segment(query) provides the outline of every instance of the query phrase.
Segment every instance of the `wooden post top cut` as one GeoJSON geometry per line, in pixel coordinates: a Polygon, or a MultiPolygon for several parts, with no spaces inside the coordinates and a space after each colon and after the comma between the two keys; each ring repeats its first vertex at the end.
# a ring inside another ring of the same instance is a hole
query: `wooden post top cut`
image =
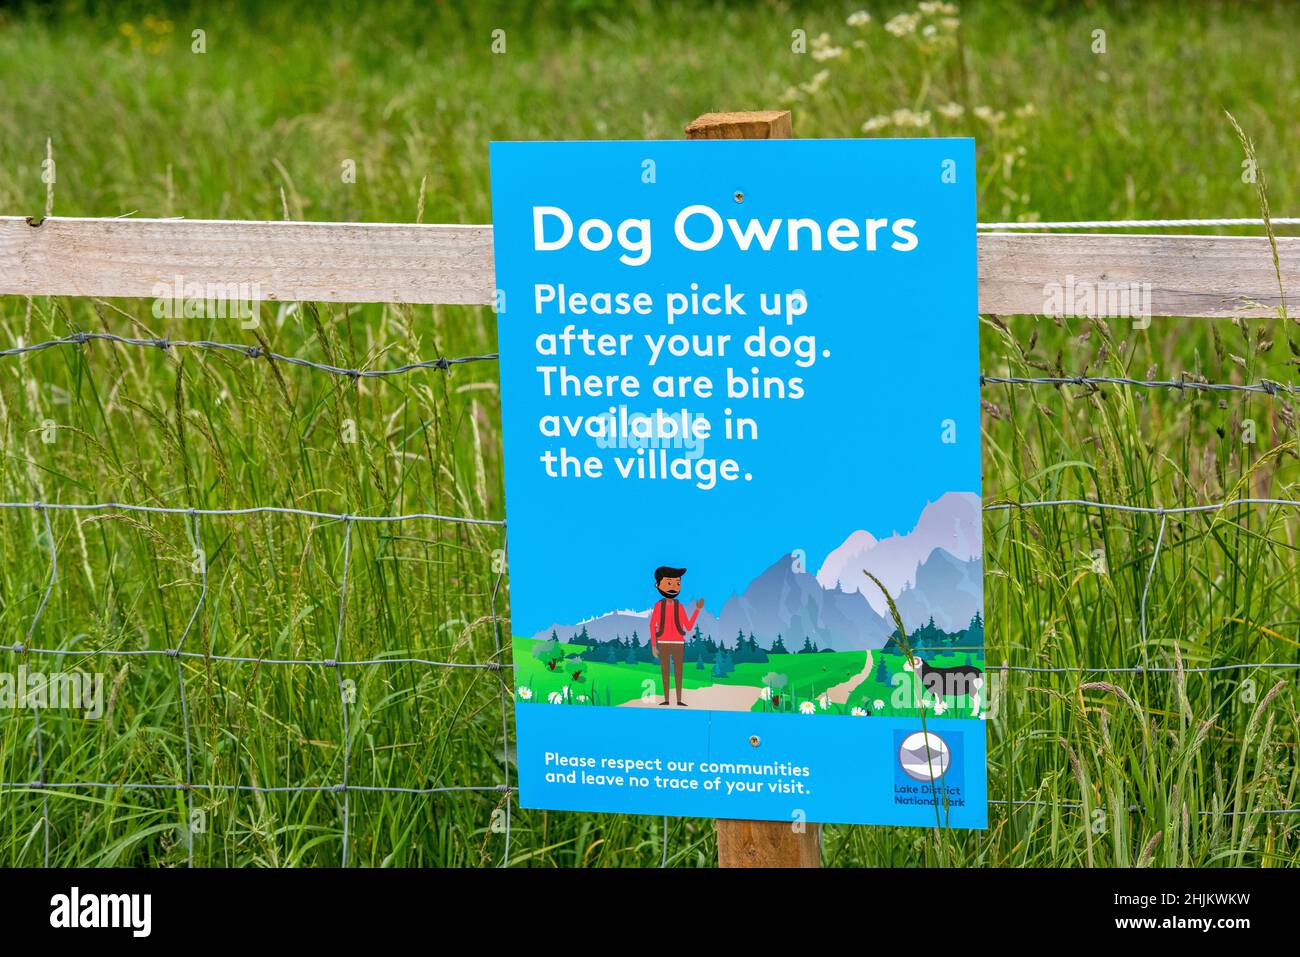
{"type": "Polygon", "coordinates": [[[685,130],[688,139],[783,139],[793,137],[790,111],[757,111],[753,112],[724,112],[703,114],[688,124],[685,130]]]}

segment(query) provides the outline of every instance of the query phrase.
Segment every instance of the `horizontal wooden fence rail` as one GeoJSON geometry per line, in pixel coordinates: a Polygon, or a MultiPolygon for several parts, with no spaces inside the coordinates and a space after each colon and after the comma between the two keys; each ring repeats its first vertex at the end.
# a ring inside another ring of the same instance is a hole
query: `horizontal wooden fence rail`
{"type": "MultiPolygon", "coordinates": [[[[156,297],[160,286],[173,288],[178,279],[187,284],[256,284],[256,298],[271,301],[378,302],[489,305],[494,289],[491,226],[74,218],[52,217],[35,226],[23,217],[0,217],[0,295],[47,296],[156,297]]],[[[1069,309],[1095,295],[1099,315],[1115,315],[1104,303],[1129,302],[1137,315],[1211,317],[1274,316],[1281,297],[1270,245],[1266,237],[1004,233],[979,234],[979,308],[984,314],[1044,314],[1056,295],[1069,309]]],[[[1300,291],[1300,237],[1276,240],[1284,289],[1300,291]]]]}

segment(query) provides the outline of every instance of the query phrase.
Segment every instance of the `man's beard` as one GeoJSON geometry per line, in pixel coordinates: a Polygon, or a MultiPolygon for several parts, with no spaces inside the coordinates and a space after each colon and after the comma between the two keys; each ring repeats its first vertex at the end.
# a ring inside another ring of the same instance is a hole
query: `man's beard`
{"type": "Polygon", "coordinates": [[[675,593],[670,593],[662,589],[656,588],[662,596],[669,599],[676,599],[681,592],[675,593]]]}

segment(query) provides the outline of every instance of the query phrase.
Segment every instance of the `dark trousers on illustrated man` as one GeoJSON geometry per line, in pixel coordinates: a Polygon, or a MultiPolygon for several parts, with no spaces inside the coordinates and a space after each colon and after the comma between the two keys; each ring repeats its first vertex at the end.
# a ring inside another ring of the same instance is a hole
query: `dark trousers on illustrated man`
{"type": "Polygon", "coordinates": [[[660,641],[657,646],[659,653],[663,686],[663,696],[666,701],[669,697],[670,662],[675,676],[677,692],[677,700],[681,701],[684,658],[684,643],[667,643],[660,641]]]}

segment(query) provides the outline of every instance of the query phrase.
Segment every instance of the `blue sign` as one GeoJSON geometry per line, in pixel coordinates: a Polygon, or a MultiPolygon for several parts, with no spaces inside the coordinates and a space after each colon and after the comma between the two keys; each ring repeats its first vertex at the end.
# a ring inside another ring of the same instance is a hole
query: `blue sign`
{"type": "Polygon", "coordinates": [[[989,703],[984,669],[974,163],[971,139],[493,143],[491,154],[512,635],[520,797],[524,807],[712,817],[975,828],[986,827],[985,724],[989,703]]]}

